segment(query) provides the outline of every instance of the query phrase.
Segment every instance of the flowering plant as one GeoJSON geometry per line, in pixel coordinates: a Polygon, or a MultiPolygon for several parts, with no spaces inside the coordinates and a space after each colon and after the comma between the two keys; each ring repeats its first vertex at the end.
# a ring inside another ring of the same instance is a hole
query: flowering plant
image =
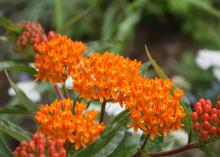
{"type": "Polygon", "coordinates": [[[209,100],[200,99],[195,105],[194,113],[191,109],[184,96],[184,91],[175,87],[174,82],[170,80],[154,60],[146,49],[149,60],[158,75],[157,79],[143,76],[141,71],[147,71],[141,62],[108,52],[101,53],[97,52],[86,54],[87,45],[80,41],[75,41],[64,35],[55,33],[51,30],[47,35],[40,24],[36,22],[23,22],[14,24],[2,17],[1,18],[8,32],[6,36],[9,40],[13,42],[16,51],[25,56],[31,56],[34,60],[34,68],[22,63],[18,64],[14,62],[4,62],[4,66],[0,67],[5,73],[11,86],[22,103],[17,106],[6,106],[1,109],[1,113],[8,114],[12,113],[29,114],[34,120],[36,124],[36,129],[34,134],[26,132],[18,126],[7,120],[0,119],[0,131],[5,133],[21,142],[11,154],[4,140],[0,138],[1,154],[6,157],[12,156],[19,157],[31,157],[36,156],[43,157],[47,156],[56,157],[63,157],[67,156],[76,157],[89,157],[94,156],[98,157],[121,156],[131,157],[146,156],[151,156],[153,157],[174,155],[192,149],[197,148],[203,150],[208,156],[214,156],[216,155],[207,148],[207,144],[217,140],[220,136],[220,101],[216,102],[216,107],[212,106],[212,102],[209,100]],[[17,70],[33,74],[33,75],[40,84],[44,81],[51,83],[58,97],[46,102],[40,105],[32,102],[16,85],[10,77],[7,71],[12,71],[17,70]],[[186,144],[172,150],[156,152],[148,145],[154,145],[159,148],[172,130],[186,130],[188,137],[186,144]],[[106,117],[107,103],[113,106],[119,103],[120,107],[123,107],[123,111],[111,119],[106,117]],[[66,87],[66,80],[71,77],[72,81],[70,91],[66,87]],[[96,102],[101,109],[98,111],[89,107],[96,102]],[[14,68],[19,65],[21,68],[14,68]],[[31,51],[31,53],[23,53],[31,51]]]}

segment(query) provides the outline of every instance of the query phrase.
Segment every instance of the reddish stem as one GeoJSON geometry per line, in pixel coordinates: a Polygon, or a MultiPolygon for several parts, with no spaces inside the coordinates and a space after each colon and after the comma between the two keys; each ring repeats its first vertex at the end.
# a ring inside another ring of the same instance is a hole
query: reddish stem
{"type": "Polygon", "coordinates": [[[101,113],[100,118],[100,122],[101,124],[104,120],[105,110],[106,105],[106,101],[104,101],[101,106],[101,113]]]}
{"type": "Polygon", "coordinates": [[[182,152],[192,149],[196,148],[198,147],[198,143],[191,143],[193,144],[188,144],[182,147],[177,148],[169,151],[160,152],[156,153],[148,153],[147,155],[151,157],[156,157],[165,156],[169,156],[182,152]]]}
{"type": "Polygon", "coordinates": [[[64,98],[62,94],[57,85],[58,84],[54,85],[54,88],[60,100],[62,100],[64,98]]]}

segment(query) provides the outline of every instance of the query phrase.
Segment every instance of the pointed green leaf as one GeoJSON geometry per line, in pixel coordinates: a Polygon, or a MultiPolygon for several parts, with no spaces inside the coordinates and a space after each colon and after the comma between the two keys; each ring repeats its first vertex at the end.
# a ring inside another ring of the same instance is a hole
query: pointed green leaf
{"type": "Polygon", "coordinates": [[[161,67],[156,63],[156,62],[151,56],[146,46],[145,44],[145,46],[146,52],[149,60],[154,68],[158,76],[163,79],[168,79],[168,77],[161,67]]]}
{"type": "Polygon", "coordinates": [[[27,110],[24,106],[20,105],[16,105],[14,106],[5,106],[0,108],[0,114],[26,114],[29,112],[27,110]]]}
{"type": "Polygon", "coordinates": [[[36,69],[33,68],[23,64],[18,64],[12,61],[1,61],[0,64],[0,71],[8,69],[14,71],[19,71],[28,73],[32,74],[36,74],[37,73],[36,69]]]}
{"type": "Polygon", "coordinates": [[[65,31],[69,28],[79,20],[89,13],[95,6],[97,4],[95,4],[91,6],[81,13],[73,17],[64,23],[62,28],[58,30],[56,31],[60,33],[61,33],[65,31]]]}
{"type": "Polygon", "coordinates": [[[127,125],[129,115],[125,114],[127,115],[122,115],[113,125],[112,129],[105,129],[108,131],[106,131],[94,142],[89,145],[84,149],[83,149],[76,153],[77,154],[73,157],[106,157],[110,155],[118,146],[122,140],[124,136],[125,132],[125,129],[127,125]]]}
{"type": "Polygon", "coordinates": [[[138,150],[139,148],[140,150],[140,136],[131,134],[130,133],[126,133],[125,136],[120,144],[115,150],[109,157],[130,157],[134,155],[138,150]]]}
{"type": "Polygon", "coordinates": [[[61,28],[63,23],[62,20],[63,15],[62,8],[62,1],[60,0],[54,0],[54,1],[55,17],[54,15],[55,19],[55,25],[57,30],[61,28]]]}
{"type": "Polygon", "coordinates": [[[23,91],[16,86],[16,85],[11,79],[6,71],[5,72],[5,73],[10,84],[14,91],[15,91],[16,95],[17,96],[18,96],[20,100],[22,105],[26,108],[31,115],[34,116],[35,111],[38,109],[38,106],[29,99],[23,91]]]}
{"type": "Polygon", "coordinates": [[[15,33],[20,33],[22,30],[22,28],[17,25],[13,23],[9,20],[1,16],[0,17],[0,25],[1,25],[7,29],[7,30],[17,32],[15,33]]]}
{"type": "Polygon", "coordinates": [[[7,145],[2,137],[0,137],[0,156],[3,157],[13,157],[12,153],[7,145]]]}
{"type": "Polygon", "coordinates": [[[0,131],[2,131],[9,135],[10,136],[18,140],[18,141],[25,140],[29,140],[31,137],[31,133],[24,131],[23,129],[16,125],[8,121],[1,119],[0,120],[0,131]]]}

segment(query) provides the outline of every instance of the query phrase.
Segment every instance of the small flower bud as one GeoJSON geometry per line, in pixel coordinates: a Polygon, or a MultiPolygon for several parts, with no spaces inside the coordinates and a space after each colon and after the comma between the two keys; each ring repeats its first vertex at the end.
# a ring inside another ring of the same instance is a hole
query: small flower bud
{"type": "Polygon", "coordinates": [[[198,131],[200,128],[200,124],[197,122],[193,124],[193,129],[194,131],[198,131]]]}
{"type": "Polygon", "coordinates": [[[53,31],[49,31],[48,36],[49,39],[51,39],[55,37],[55,33],[53,31]]]}
{"type": "Polygon", "coordinates": [[[210,134],[214,136],[215,135],[217,134],[217,128],[214,126],[212,126],[210,130],[210,134]]]}
{"type": "Polygon", "coordinates": [[[205,121],[209,121],[209,114],[208,113],[204,113],[202,116],[202,120],[205,121]]]}
{"type": "Polygon", "coordinates": [[[217,115],[218,114],[212,114],[210,118],[210,122],[214,123],[217,122],[217,118],[218,120],[217,115]]]}
{"type": "Polygon", "coordinates": [[[191,117],[191,118],[193,122],[197,122],[198,120],[198,114],[196,112],[192,112],[191,117]]]}
{"type": "Polygon", "coordinates": [[[220,101],[217,101],[216,106],[217,109],[220,109],[220,101]]]}
{"type": "Polygon", "coordinates": [[[62,139],[58,139],[55,144],[55,146],[58,151],[63,147],[63,143],[62,139]]]}
{"type": "Polygon", "coordinates": [[[212,114],[217,114],[217,112],[216,108],[212,108],[211,113],[212,114]]]}
{"type": "Polygon", "coordinates": [[[202,128],[205,130],[209,130],[210,128],[210,123],[208,121],[204,121],[202,125],[202,128]]]}
{"type": "Polygon", "coordinates": [[[212,105],[208,103],[209,104],[205,104],[204,107],[204,112],[208,113],[211,112],[212,106],[212,105]]]}
{"type": "Polygon", "coordinates": [[[203,130],[201,134],[201,136],[204,140],[205,139],[208,137],[208,131],[204,130],[203,130]]]}

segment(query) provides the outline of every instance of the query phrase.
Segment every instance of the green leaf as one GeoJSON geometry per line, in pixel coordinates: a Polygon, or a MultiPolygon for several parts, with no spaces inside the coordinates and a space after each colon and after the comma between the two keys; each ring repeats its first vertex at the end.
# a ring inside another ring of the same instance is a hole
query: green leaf
{"type": "Polygon", "coordinates": [[[14,71],[19,71],[28,73],[32,74],[36,74],[37,73],[36,69],[33,68],[28,66],[29,65],[18,64],[12,61],[1,61],[0,64],[0,71],[8,69],[14,71]]]}
{"type": "Polygon", "coordinates": [[[12,152],[10,150],[2,137],[0,137],[0,156],[3,157],[13,157],[12,152]]]}
{"type": "Polygon", "coordinates": [[[95,4],[91,6],[81,13],[73,17],[64,23],[62,28],[56,31],[59,33],[63,33],[65,31],[77,22],[86,15],[94,8],[96,4],[95,4]]]}
{"type": "Polygon", "coordinates": [[[140,69],[140,71],[141,75],[146,76],[148,68],[150,67],[151,63],[152,62],[147,62],[143,63],[140,69]]]}
{"type": "Polygon", "coordinates": [[[146,52],[149,60],[154,68],[158,76],[163,79],[168,79],[168,77],[161,67],[156,63],[156,62],[151,56],[146,46],[145,44],[145,46],[146,52]]]}
{"type": "Polygon", "coordinates": [[[55,15],[55,22],[56,28],[57,30],[61,28],[63,23],[62,20],[62,1],[60,0],[54,0],[55,15]]]}
{"type": "Polygon", "coordinates": [[[13,23],[9,20],[1,16],[0,17],[0,25],[1,25],[7,29],[7,30],[17,32],[15,33],[20,33],[22,30],[23,29],[19,26],[13,23]]]}
{"type": "Polygon", "coordinates": [[[126,133],[125,136],[120,144],[115,150],[109,157],[130,157],[135,154],[138,150],[139,148],[140,150],[140,136],[131,134],[130,133],[126,133]]]}
{"type": "Polygon", "coordinates": [[[130,111],[129,110],[125,110],[120,113],[113,119],[112,124],[112,125],[118,121],[123,117],[129,116],[130,115],[130,111]]]}
{"type": "Polygon", "coordinates": [[[110,129],[105,129],[108,131],[106,131],[94,142],[89,145],[84,149],[83,149],[76,153],[77,154],[73,157],[106,157],[108,156],[115,150],[122,140],[124,136],[125,132],[125,128],[126,128],[129,116],[130,115],[124,114],[126,115],[122,115],[118,120],[113,123],[113,127],[110,129]]]}
{"type": "Polygon", "coordinates": [[[24,131],[23,129],[16,125],[8,121],[1,119],[0,120],[0,131],[2,131],[9,135],[10,136],[18,140],[18,141],[25,140],[29,140],[31,137],[32,136],[31,133],[24,131]]]}
{"type": "Polygon", "coordinates": [[[16,86],[16,85],[11,79],[6,71],[5,72],[5,73],[10,84],[13,89],[20,100],[22,104],[28,111],[32,116],[33,117],[35,112],[38,108],[38,106],[29,99],[23,91],[16,86]]]}
{"type": "Polygon", "coordinates": [[[16,105],[14,106],[5,106],[0,108],[0,114],[26,114],[29,112],[27,110],[24,106],[20,105],[16,105]]]}
{"type": "Polygon", "coordinates": [[[144,153],[148,152],[161,151],[164,143],[164,137],[162,136],[154,136],[156,137],[152,140],[153,139],[149,138],[145,146],[143,151],[144,153]]]}
{"type": "Polygon", "coordinates": [[[196,7],[204,11],[205,11],[210,14],[217,17],[218,18],[220,18],[220,11],[211,6],[211,4],[206,1],[198,0],[186,0],[187,2],[191,4],[191,5],[196,7]]]}

